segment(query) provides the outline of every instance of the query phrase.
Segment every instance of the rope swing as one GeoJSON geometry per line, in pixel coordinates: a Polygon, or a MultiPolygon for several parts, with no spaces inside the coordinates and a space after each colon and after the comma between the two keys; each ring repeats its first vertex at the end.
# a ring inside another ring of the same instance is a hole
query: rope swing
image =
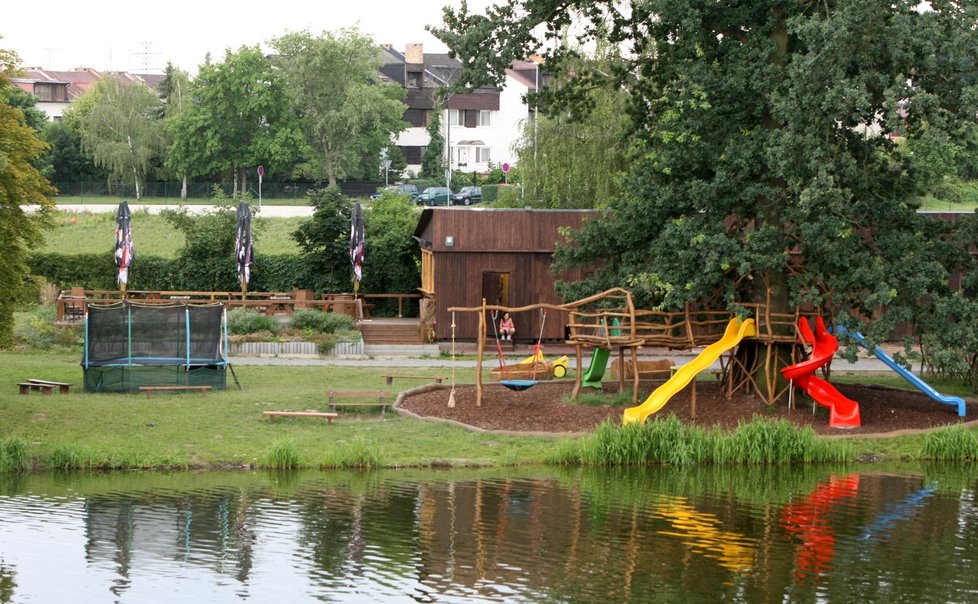
{"type": "MultiPolygon", "coordinates": [[[[516,391],[522,391],[530,388],[538,383],[536,378],[539,361],[539,348],[546,320],[546,310],[542,308],[543,319],[541,323],[540,333],[535,348],[535,352],[531,379],[506,379],[500,380],[500,383],[508,389],[516,391]]],[[[498,316],[498,311],[493,311],[491,316],[499,361],[501,376],[505,377],[506,373],[506,365],[501,343],[496,326],[496,320],[498,316]]]]}
{"type": "Polygon", "coordinates": [[[451,382],[452,386],[447,404],[448,408],[454,408],[456,403],[455,400],[455,376],[456,354],[456,349],[455,345],[456,339],[456,315],[453,310],[452,315],[451,334],[452,332],[452,346],[451,350],[452,358],[452,365],[451,382]]]}

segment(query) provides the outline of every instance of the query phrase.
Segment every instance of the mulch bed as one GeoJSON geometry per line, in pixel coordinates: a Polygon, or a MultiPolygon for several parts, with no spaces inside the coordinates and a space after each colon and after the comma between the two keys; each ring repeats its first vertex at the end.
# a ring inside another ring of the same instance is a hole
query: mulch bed
{"type": "MultiPolygon", "coordinates": [[[[816,404],[813,415],[811,399],[802,393],[796,396],[796,409],[789,410],[785,401],[769,408],[758,398],[743,393],[725,400],[718,382],[697,382],[696,417],[691,418],[690,387],[683,389],[659,413],[674,414],[684,421],[709,426],[736,427],[740,421],[750,421],[754,415],[786,419],[800,426],[811,426],[816,433],[830,435],[862,435],[896,433],[908,430],[926,429],[978,419],[978,404],[968,399],[967,416],[960,419],[954,406],[938,403],[918,391],[867,385],[836,385],[841,393],[860,404],[862,427],[844,430],[828,426],[828,410],[816,404]]],[[[474,384],[456,384],[455,389],[455,408],[447,407],[451,386],[420,388],[405,394],[398,408],[423,417],[450,420],[483,430],[517,432],[578,433],[590,431],[606,419],[621,423],[624,406],[601,406],[569,402],[574,380],[541,381],[525,391],[512,391],[497,383],[484,384],[482,406],[476,407],[476,392],[474,384]]],[[[642,384],[640,402],[658,384],[642,384]]],[[[617,392],[617,384],[605,384],[605,392],[617,392]]]]}

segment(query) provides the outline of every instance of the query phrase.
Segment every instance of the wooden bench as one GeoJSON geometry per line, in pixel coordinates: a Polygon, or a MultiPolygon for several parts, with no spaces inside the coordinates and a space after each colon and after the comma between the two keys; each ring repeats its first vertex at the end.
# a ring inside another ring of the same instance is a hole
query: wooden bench
{"type": "Polygon", "coordinates": [[[394,379],[411,379],[433,381],[440,384],[444,381],[444,377],[412,375],[383,375],[388,385],[392,384],[394,379]]]}
{"type": "Polygon", "coordinates": [[[19,390],[20,394],[24,395],[28,394],[32,390],[39,390],[45,395],[51,395],[53,392],[54,386],[49,384],[45,384],[30,382],[26,382],[24,383],[18,383],[19,390]]]}
{"type": "Polygon", "coordinates": [[[205,393],[213,388],[209,385],[180,385],[178,386],[143,386],[139,387],[139,392],[145,392],[148,398],[153,392],[165,392],[186,391],[199,390],[203,398],[207,394],[205,393]]]}
{"type": "Polygon", "coordinates": [[[338,417],[338,414],[334,412],[297,411],[264,411],[263,414],[268,417],[274,422],[276,417],[280,416],[293,417],[317,417],[326,419],[329,424],[331,424],[333,419],[338,417]]]}
{"type": "Polygon", "coordinates": [[[388,404],[385,400],[391,395],[384,391],[327,391],[327,401],[331,411],[335,412],[337,406],[381,406],[382,415],[385,415],[388,404]]]}
{"type": "Polygon", "coordinates": [[[32,378],[27,380],[29,383],[53,386],[57,386],[61,394],[68,394],[70,391],[70,387],[74,384],[68,383],[59,382],[37,379],[32,378]]]}

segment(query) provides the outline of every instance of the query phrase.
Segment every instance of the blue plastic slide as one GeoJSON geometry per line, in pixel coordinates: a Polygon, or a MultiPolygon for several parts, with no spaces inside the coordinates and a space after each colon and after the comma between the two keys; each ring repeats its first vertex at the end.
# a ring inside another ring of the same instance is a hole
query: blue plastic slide
{"type": "MultiPolygon", "coordinates": [[[[894,361],[887,353],[878,346],[871,350],[877,358],[896,372],[918,389],[940,403],[956,406],[958,415],[963,418],[966,414],[965,400],[956,396],[946,396],[939,393],[917,376],[894,361]]],[[[869,348],[863,335],[859,332],[848,332],[859,344],[868,349],[869,348]]],[[[835,330],[838,336],[843,336],[847,333],[844,327],[836,326],[835,330]]]]}

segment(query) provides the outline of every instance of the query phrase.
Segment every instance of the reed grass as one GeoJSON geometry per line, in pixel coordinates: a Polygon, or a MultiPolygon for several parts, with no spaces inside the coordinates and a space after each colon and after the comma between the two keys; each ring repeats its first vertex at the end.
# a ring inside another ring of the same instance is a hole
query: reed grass
{"type": "Polygon", "coordinates": [[[16,438],[9,438],[7,439],[0,439],[0,472],[23,472],[29,470],[31,465],[31,460],[29,450],[27,444],[22,439],[16,438]]]}
{"type": "Polygon", "coordinates": [[[732,432],[716,428],[707,430],[699,426],[683,424],[674,414],[647,423],[619,426],[609,421],[604,422],[592,433],[573,445],[561,445],[548,460],[554,464],[596,466],[627,466],[657,464],[684,466],[715,464],[763,465],[797,463],[838,463],[850,461],[854,458],[852,447],[846,442],[818,438],[810,427],[800,428],[784,420],[755,417],[750,423],[742,423],[732,432]]]}
{"type": "Polygon", "coordinates": [[[945,461],[965,461],[978,460],[978,437],[969,429],[961,425],[956,425],[942,428],[933,432],[926,434],[919,454],[922,459],[945,461]]]}
{"type": "Polygon", "coordinates": [[[327,454],[324,461],[320,464],[320,469],[350,469],[365,470],[378,469],[385,466],[382,456],[378,449],[363,438],[357,437],[348,445],[340,448],[327,454]]]}
{"type": "Polygon", "coordinates": [[[295,440],[289,439],[284,439],[276,442],[272,444],[259,466],[264,469],[287,470],[297,469],[301,467],[300,456],[296,448],[295,440]]]}

